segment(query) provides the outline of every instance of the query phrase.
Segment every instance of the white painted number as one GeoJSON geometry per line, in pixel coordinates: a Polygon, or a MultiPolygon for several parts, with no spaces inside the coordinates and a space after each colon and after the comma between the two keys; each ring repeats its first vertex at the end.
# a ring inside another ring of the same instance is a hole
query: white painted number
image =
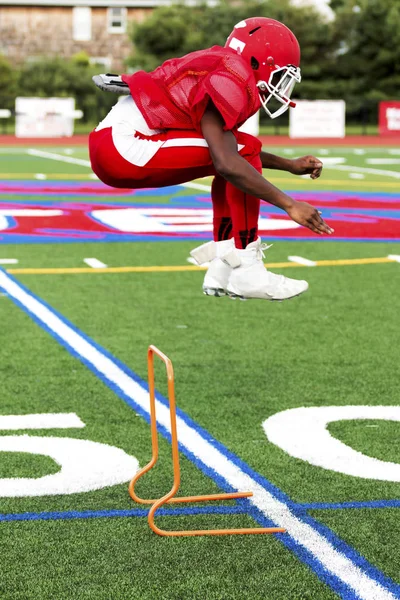
{"type": "MultiPolygon", "coordinates": [[[[124,233],[199,233],[212,231],[212,209],[162,208],[125,208],[123,209],[100,209],[92,211],[91,216],[96,220],[111,228],[124,233]]],[[[260,231],[295,229],[301,226],[288,219],[273,219],[260,217],[258,225],[260,231]]]]}
{"type": "Polygon", "coordinates": [[[388,462],[367,456],[353,449],[331,435],[327,429],[328,424],[335,421],[367,419],[379,420],[400,421],[400,406],[332,406],[328,407],[316,407],[291,409],[275,414],[262,423],[268,440],[292,456],[308,462],[313,465],[348,475],[369,479],[396,482],[400,482],[400,464],[388,462]]]}
{"type": "MultiPolygon", "coordinates": [[[[0,478],[0,497],[17,497],[68,494],[91,491],[129,481],[138,468],[138,462],[136,458],[127,454],[122,450],[116,447],[92,441],[65,437],[44,437],[25,435],[0,436],[0,452],[19,452],[47,456],[53,459],[61,468],[57,473],[37,478],[0,478]]],[[[58,413],[56,414],[41,414],[0,416],[0,430],[83,428],[85,425],[75,413],[58,413]]]]}

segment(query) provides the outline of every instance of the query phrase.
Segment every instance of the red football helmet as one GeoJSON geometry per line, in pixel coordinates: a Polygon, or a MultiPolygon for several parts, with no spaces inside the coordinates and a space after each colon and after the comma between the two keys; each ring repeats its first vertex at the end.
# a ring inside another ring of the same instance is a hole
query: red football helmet
{"type": "Polygon", "coordinates": [[[254,17],[242,21],[235,25],[234,29],[227,40],[225,46],[237,51],[251,66],[255,74],[261,102],[264,109],[271,118],[276,118],[287,110],[289,106],[294,107],[295,103],[289,100],[295,84],[301,81],[300,65],[300,49],[297,39],[290,29],[278,21],[262,17],[254,17]],[[274,99],[283,105],[272,112],[268,105],[274,99]]]}

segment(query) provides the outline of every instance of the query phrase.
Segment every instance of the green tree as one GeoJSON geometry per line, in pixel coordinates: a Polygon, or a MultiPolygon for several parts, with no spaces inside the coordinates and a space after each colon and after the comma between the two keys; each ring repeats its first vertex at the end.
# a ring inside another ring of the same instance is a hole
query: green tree
{"type": "Polygon", "coordinates": [[[342,6],[337,9],[335,26],[337,38],[342,49],[341,53],[337,56],[336,67],[337,77],[350,111],[356,116],[367,106],[375,121],[377,104],[381,100],[400,99],[400,64],[398,58],[398,49],[400,45],[400,4],[398,0],[343,0],[342,6]]]}
{"type": "MultiPolygon", "coordinates": [[[[189,52],[216,45],[224,45],[235,24],[243,19],[256,16],[269,17],[283,22],[293,30],[299,40],[302,52],[301,64],[303,77],[302,85],[296,87],[296,98],[338,98],[335,62],[340,40],[336,37],[333,25],[325,20],[317,10],[309,6],[301,7],[293,6],[289,0],[247,0],[239,3],[231,0],[222,0],[215,6],[201,4],[190,6],[179,4],[156,9],[145,22],[134,27],[131,34],[134,50],[127,64],[135,70],[141,69],[151,70],[169,58],[181,56],[189,52]]],[[[261,112],[262,120],[268,117],[261,112]]],[[[286,122],[287,114],[280,121],[286,122]]]]}
{"type": "Polygon", "coordinates": [[[17,71],[13,68],[11,64],[4,56],[0,55],[0,108],[12,110],[15,106],[15,99],[17,88],[17,84],[18,76],[17,71]]]}
{"type": "Polygon", "coordinates": [[[248,1],[239,3],[225,0],[214,6],[203,5],[189,6],[181,4],[156,9],[144,23],[136,25],[132,31],[132,39],[134,51],[128,61],[128,66],[138,69],[151,70],[169,58],[183,55],[189,52],[214,45],[223,45],[236,23],[248,17],[257,16],[271,17],[283,22],[294,31],[299,40],[302,50],[302,68],[305,84],[299,87],[295,93],[305,97],[318,97],[317,83],[324,81],[324,97],[334,96],[335,82],[330,76],[337,49],[337,45],[332,24],[325,21],[318,11],[312,8],[294,6],[287,0],[248,1]]]}
{"type": "Polygon", "coordinates": [[[102,119],[116,101],[116,97],[112,94],[107,94],[97,89],[92,82],[92,75],[99,73],[99,67],[89,64],[89,58],[82,52],[67,61],[61,58],[45,58],[32,62],[25,63],[19,73],[18,90],[18,95],[23,96],[50,97],[74,97],[76,101],[76,107],[84,112],[83,121],[95,123],[102,119]]]}

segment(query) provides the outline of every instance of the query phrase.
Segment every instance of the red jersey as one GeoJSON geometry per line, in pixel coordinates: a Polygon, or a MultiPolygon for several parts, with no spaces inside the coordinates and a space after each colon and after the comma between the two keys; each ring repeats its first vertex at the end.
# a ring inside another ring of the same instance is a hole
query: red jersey
{"type": "Polygon", "coordinates": [[[241,125],[251,116],[258,111],[261,105],[254,75],[252,69],[243,58],[231,49],[217,46],[211,48],[194,52],[180,58],[168,60],[152,72],[148,73],[140,71],[132,75],[123,75],[122,79],[129,85],[131,95],[149,127],[153,129],[181,129],[202,131],[199,124],[210,98],[224,119],[226,130],[235,129],[241,125]]]}

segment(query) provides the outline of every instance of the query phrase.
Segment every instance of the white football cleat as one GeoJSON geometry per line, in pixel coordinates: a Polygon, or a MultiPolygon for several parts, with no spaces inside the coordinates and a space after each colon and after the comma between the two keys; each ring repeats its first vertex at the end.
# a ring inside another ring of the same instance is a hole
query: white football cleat
{"type": "Polygon", "coordinates": [[[199,265],[209,262],[210,263],[203,282],[203,293],[210,296],[222,297],[226,295],[226,290],[229,278],[233,268],[221,258],[227,253],[234,251],[234,243],[233,238],[217,242],[209,242],[191,251],[190,254],[199,265]]]}
{"type": "Polygon", "coordinates": [[[229,254],[225,254],[224,259],[232,268],[228,283],[226,289],[227,293],[231,298],[252,299],[264,299],[272,301],[280,301],[297,296],[304,292],[308,289],[308,283],[303,280],[294,280],[281,275],[274,274],[268,271],[263,264],[264,252],[262,252],[271,246],[261,245],[261,239],[259,238],[254,242],[250,243],[244,250],[238,249],[234,247],[229,254]]]}

